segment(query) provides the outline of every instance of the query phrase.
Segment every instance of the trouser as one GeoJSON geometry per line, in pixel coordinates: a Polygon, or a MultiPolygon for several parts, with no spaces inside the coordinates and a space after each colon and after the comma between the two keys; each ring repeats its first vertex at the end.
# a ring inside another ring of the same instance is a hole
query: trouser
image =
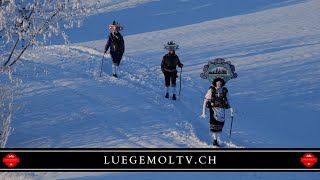
{"type": "Polygon", "coordinates": [[[123,54],[122,52],[111,51],[110,53],[112,60],[113,65],[118,66],[119,66],[122,58],[123,54]]]}
{"type": "Polygon", "coordinates": [[[169,89],[170,83],[171,81],[171,85],[173,89],[173,94],[177,93],[176,92],[176,85],[177,71],[173,71],[175,72],[164,72],[165,79],[166,93],[169,93],[169,89]]]}
{"type": "Polygon", "coordinates": [[[113,74],[117,74],[117,68],[120,64],[123,54],[124,53],[120,52],[110,51],[110,53],[112,60],[112,70],[113,74]]]}
{"type": "Polygon", "coordinates": [[[173,71],[175,72],[164,72],[165,80],[165,86],[168,87],[170,86],[170,82],[171,82],[171,86],[174,87],[176,87],[176,81],[177,75],[177,71],[173,71]]]}

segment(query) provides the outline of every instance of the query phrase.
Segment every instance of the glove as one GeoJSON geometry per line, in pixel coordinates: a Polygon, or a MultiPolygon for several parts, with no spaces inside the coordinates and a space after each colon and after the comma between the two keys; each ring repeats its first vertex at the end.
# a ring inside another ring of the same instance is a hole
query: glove
{"type": "Polygon", "coordinates": [[[180,67],[183,68],[184,64],[183,66],[182,62],[180,67]]]}
{"type": "Polygon", "coordinates": [[[206,118],[206,114],[204,113],[202,113],[200,117],[201,118],[206,118]]]}
{"type": "Polygon", "coordinates": [[[212,108],[213,107],[211,102],[209,101],[207,101],[206,104],[206,108],[212,108]]]}
{"type": "Polygon", "coordinates": [[[231,112],[230,116],[233,117],[234,115],[234,113],[233,108],[230,108],[230,114],[231,112]]]}

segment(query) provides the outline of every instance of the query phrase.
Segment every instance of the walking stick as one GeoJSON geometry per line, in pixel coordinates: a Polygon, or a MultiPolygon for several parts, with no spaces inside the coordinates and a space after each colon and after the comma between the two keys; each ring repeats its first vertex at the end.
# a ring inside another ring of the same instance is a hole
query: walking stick
{"type": "Polygon", "coordinates": [[[180,99],[181,87],[181,76],[182,72],[182,68],[181,66],[180,77],[180,84],[179,93],[179,97],[180,99]]]}
{"type": "Polygon", "coordinates": [[[233,116],[231,116],[231,123],[229,135],[229,141],[231,137],[232,128],[233,124],[233,116]]]}
{"type": "Polygon", "coordinates": [[[105,53],[104,52],[102,59],[101,67],[100,72],[100,78],[102,75],[102,70],[103,66],[104,58],[105,53]]]}

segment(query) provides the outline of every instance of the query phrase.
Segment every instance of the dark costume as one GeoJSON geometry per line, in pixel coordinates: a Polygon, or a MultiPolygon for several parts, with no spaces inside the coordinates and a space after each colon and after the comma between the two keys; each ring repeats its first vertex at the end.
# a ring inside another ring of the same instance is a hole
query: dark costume
{"type": "Polygon", "coordinates": [[[219,134],[220,134],[224,126],[225,122],[225,109],[230,109],[231,115],[232,117],[233,115],[233,110],[230,105],[230,100],[227,96],[228,91],[227,88],[223,87],[225,83],[222,79],[217,79],[211,84],[215,85],[210,87],[206,94],[204,99],[202,117],[205,117],[205,109],[209,107],[210,115],[210,130],[212,133],[214,140],[214,145],[219,146],[218,141],[219,134]],[[219,81],[223,84],[219,88],[215,87],[218,80],[219,81]]]}
{"type": "Polygon", "coordinates": [[[125,47],[124,40],[120,32],[111,32],[108,38],[108,41],[105,47],[105,51],[104,52],[106,53],[110,47],[110,54],[112,59],[113,65],[118,66],[119,66],[123,55],[125,51],[125,47]]]}
{"type": "Polygon", "coordinates": [[[164,56],[163,57],[161,65],[161,69],[164,74],[165,78],[165,85],[166,87],[170,86],[170,80],[171,82],[172,87],[174,87],[176,86],[176,82],[177,74],[176,66],[179,66],[180,68],[183,66],[180,61],[178,56],[175,53],[171,54],[169,53],[164,56]]]}
{"type": "Polygon", "coordinates": [[[162,61],[161,65],[161,69],[165,77],[165,85],[167,90],[166,95],[165,97],[168,98],[169,96],[169,89],[170,83],[171,81],[171,85],[173,88],[173,100],[177,99],[176,98],[175,94],[176,90],[176,85],[177,71],[176,67],[178,66],[182,69],[183,65],[180,61],[178,56],[175,53],[175,51],[171,50],[171,54],[170,51],[168,54],[164,55],[162,61]]]}

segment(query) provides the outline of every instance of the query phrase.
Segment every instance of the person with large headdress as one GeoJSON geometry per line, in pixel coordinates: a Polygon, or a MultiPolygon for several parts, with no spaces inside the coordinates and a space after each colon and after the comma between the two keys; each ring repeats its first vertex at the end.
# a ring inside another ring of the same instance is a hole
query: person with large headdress
{"type": "Polygon", "coordinates": [[[124,28],[118,22],[114,21],[113,22],[110,26],[109,24],[109,30],[113,31],[109,34],[109,35],[107,43],[105,46],[104,54],[105,53],[106,53],[110,47],[110,53],[112,60],[112,68],[113,76],[116,77],[117,77],[117,69],[120,64],[122,57],[125,51],[125,45],[123,37],[120,32],[124,28]]]}
{"type": "Polygon", "coordinates": [[[206,108],[209,108],[210,114],[210,130],[212,134],[214,140],[213,145],[218,147],[220,146],[218,142],[219,137],[221,133],[225,123],[225,109],[230,109],[231,116],[233,117],[233,110],[230,104],[230,99],[228,96],[228,90],[225,86],[225,80],[222,78],[217,78],[213,80],[212,84],[206,94],[204,100],[203,107],[203,111],[201,117],[205,118],[206,117],[205,112],[206,112],[206,108]]]}
{"type": "Polygon", "coordinates": [[[173,91],[172,99],[175,100],[176,100],[176,85],[177,71],[176,67],[179,66],[181,69],[183,66],[183,64],[181,63],[179,58],[178,55],[176,55],[175,51],[179,49],[179,45],[175,44],[173,41],[169,41],[163,48],[169,51],[166,55],[163,56],[161,65],[161,69],[163,73],[165,78],[165,82],[166,92],[165,98],[169,98],[169,91],[170,81],[173,91]]]}

